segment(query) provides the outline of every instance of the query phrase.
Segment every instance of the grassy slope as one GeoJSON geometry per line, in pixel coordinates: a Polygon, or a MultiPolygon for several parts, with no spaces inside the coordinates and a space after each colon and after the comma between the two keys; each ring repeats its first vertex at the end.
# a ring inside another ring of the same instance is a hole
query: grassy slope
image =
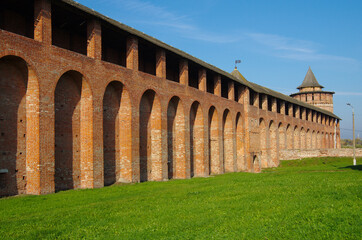
{"type": "Polygon", "coordinates": [[[362,186],[361,169],[348,167],[352,158],[322,158],[291,161],[284,161],[279,168],[269,169],[260,174],[242,173],[231,173],[208,178],[196,178],[189,180],[177,180],[166,182],[151,182],[108,187],[100,189],[68,191],[42,196],[25,196],[0,199],[0,237],[33,239],[46,238],[52,239],[57,238],[144,239],[208,239],[213,238],[222,239],[358,239],[362,234],[361,208],[362,186]]]}

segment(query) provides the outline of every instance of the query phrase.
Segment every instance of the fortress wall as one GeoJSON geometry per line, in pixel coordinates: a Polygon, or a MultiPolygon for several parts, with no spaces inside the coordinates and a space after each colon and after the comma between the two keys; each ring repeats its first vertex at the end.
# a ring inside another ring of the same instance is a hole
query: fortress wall
{"type": "MultiPolygon", "coordinates": [[[[50,15],[50,2],[46,0],[36,0],[35,5],[36,24],[34,38],[0,29],[0,84],[1,88],[0,115],[1,145],[0,170],[0,195],[31,194],[44,194],[67,189],[96,188],[120,182],[161,181],[171,179],[183,179],[196,176],[200,177],[227,172],[243,171],[258,172],[263,168],[278,166],[282,149],[317,148],[319,144],[325,148],[334,148],[333,142],[335,121],[319,122],[299,114],[299,106],[290,103],[287,112],[277,99],[267,95],[259,105],[259,94],[248,87],[202,66],[132,35],[121,37],[123,46],[118,48],[101,30],[107,27],[94,19],[79,28],[88,37],[85,43],[72,29],[57,38],[56,46],[52,40],[52,22],[59,12],[50,15]],[[105,52],[103,38],[108,40],[112,51],[105,52]],[[311,135],[306,134],[314,132],[316,144],[312,144],[311,135]],[[110,55],[115,49],[124,52],[118,55],[110,55]],[[297,114],[293,117],[293,106],[297,107],[297,114]]],[[[338,124],[336,134],[340,137],[338,124]]]]}
{"type": "MultiPolygon", "coordinates": [[[[347,148],[342,148],[340,149],[316,149],[302,150],[298,149],[292,150],[281,150],[280,155],[280,160],[291,160],[304,158],[321,157],[352,157],[353,155],[353,149],[347,148]]],[[[356,157],[362,157],[362,149],[356,149],[356,157]]]]}

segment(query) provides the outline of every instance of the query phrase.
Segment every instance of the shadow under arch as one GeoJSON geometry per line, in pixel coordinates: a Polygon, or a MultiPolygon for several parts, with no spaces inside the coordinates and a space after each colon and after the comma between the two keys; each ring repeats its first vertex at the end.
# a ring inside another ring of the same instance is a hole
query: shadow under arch
{"type": "Polygon", "coordinates": [[[278,166],[278,160],[279,148],[278,144],[279,140],[278,137],[277,126],[276,124],[272,119],[269,124],[269,139],[268,137],[269,143],[269,149],[268,147],[270,159],[268,159],[268,167],[274,167],[278,166]]]}
{"type": "Polygon", "coordinates": [[[306,132],[304,127],[302,127],[300,133],[300,148],[301,150],[305,150],[306,148],[306,132]]]}
{"type": "Polygon", "coordinates": [[[129,94],[124,85],[118,81],[111,81],[106,87],[103,98],[103,147],[104,185],[110,185],[116,182],[131,182],[132,180],[131,172],[128,170],[132,169],[131,159],[132,153],[132,136],[131,132],[132,126],[132,108],[129,94]]]}
{"type": "Polygon", "coordinates": [[[87,174],[92,174],[93,156],[93,148],[91,143],[93,136],[93,98],[90,86],[82,74],[73,70],[71,70],[64,73],[58,80],[54,93],[55,127],[55,173],[54,177],[55,187],[55,191],[91,187],[87,174]]]}
{"type": "Polygon", "coordinates": [[[186,178],[186,158],[185,135],[185,117],[183,105],[179,97],[175,96],[170,99],[167,110],[167,128],[168,150],[168,179],[179,178],[177,179],[186,178]]]}
{"type": "Polygon", "coordinates": [[[213,106],[211,106],[208,112],[208,116],[209,144],[209,174],[220,174],[221,172],[220,150],[219,124],[218,115],[216,108],[213,106]]]}
{"type": "Polygon", "coordinates": [[[325,132],[321,132],[321,137],[320,135],[321,143],[321,148],[323,149],[327,148],[326,147],[325,132]]]}
{"type": "Polygon", "coordinates": [[[316,149],[321,149],[322,147],[321,139],[321,135],[320,131],[317,131],[316,136],[316,146],[315,144],[316,149]]]}
{"type": "Polygon", "coordinates": [[[306,137],[305,149],[311,149],[312,139],[311,130],[308,128],[306,132],[306,134],[305,139],[306,137]]]}
{"type": "Polygon", "coordinates": [[[203,112],[201,106],[199,102],[196,101],[192,103],[190,110],[190,177],[197,176],[205,176],[205,168],[204,147],[205,143],[204,136],[205,136],[204,131],[204,119],[203,112]]]}
{"type": "Polygon", "coordinates": [[[300,132],[298,126],[295,126],[294,129],[294,145],[293,149],[295,150],[300,149],[300,132]]]}
{"type": "Polygon", "coordinates": [[[252,158],[252,172],[255,173],[260,173],[261,171],[261,163],[260,159],[257,155],[253,155],[252,158]]]}
{"type": "Polygon", "coordinates": [[[234,146],[233,141],[234,135],[232,119],[231,115],[230,110],[226,109],[225,110],[223,114],[223,118],[222,127],[223,127],[222,132],[223,155],[223,160],[224,172],[233,172],[235,171],[234,152],[234,146]]]}
{"type": "Polygon", "coordinates": [[[268,166],[269,151],[268,153],[268,142],[269,144],[268,138],[269,132],[265,123],[265,119],[261,118],[259,120],[259,136],[261,156],[260,157],[260,166],[258,167],[265,168],[268,166]]]}
{"type": "Polygon", "coordinates": [[[245,163],[244,148],[243,129],[243,121],[242,116],[240,112],[238,112],[236,116],[235,122],[236,130],[236,145],[237,171],[245,171],[247,170],[246,161],[245,163]]]}
{"type": "Polygon", "coordinates": [[[155,91],[149,89],[143,93],[140,103],[139,108],[139,129],[140,139],[139,143],[140,163],[140,182],[155,180],[153,181],[158,181],[162,180],[162,166],[161,127],[161,106],[160,101],[155,91]]]}
{"type": "Polygon", "coordinates": [[[39,85],[37,76],[33,68],[23,58],[12,55],[8,55],[0,58],[0,155],[0,169],[4,169],[8,172],[0,174],[0,196],[4,196],[20,194],[26,194],[28,189],[39,189],[39,183],[33,180],[35,175],[39,174],[38,170],[39,136],[39,85]],[[27,174],[27,169],[31,171],[27,174]]]}
{"type": "Polygon", "coordinates": [[[290,150],[293,149],[294,141],[292,126],[289,123],[286,128],[286,136],[285,141],[286,149],[290,150]]]}
{"type": "Polygon", "coordinates": [[[316,149],[316,131],[314,130],[312,130],[311,135],[311,146],[310,144],[311,149],[316,149]]]}
{"type": "Polygon", "coordinates": [[[282,122],[281,121],[278,125],[278,147],[279,151],[283,149],[284,149],[288,148],[286,146],[287,141],[286,143],[286,128],[284,128],[284,126],[282,122]]]}

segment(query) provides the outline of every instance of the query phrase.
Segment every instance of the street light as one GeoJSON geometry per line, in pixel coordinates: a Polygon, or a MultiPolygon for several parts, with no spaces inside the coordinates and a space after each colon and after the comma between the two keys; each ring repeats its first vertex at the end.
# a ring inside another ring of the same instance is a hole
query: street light
{"type": "Polygon", "coordinates": [[[354,167],[356,165],[355,150],[355,127],[354,114],[354,110],[353,106],[349,103],[346,104],[352,108],[353,127],[353,163],[354,167]]]}

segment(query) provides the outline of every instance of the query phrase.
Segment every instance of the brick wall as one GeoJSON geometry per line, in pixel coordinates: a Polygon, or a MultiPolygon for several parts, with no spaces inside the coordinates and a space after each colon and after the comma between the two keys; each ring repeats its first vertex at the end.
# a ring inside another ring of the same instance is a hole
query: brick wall
{"type": "MultiPolygon", "coordinates": [[[[296,107],[296,118],[292,113],[293,106],[289,107],[290,114],[286,115],[274,97],[262,95],[235,81],[180,56],[160,48],[141,38],[128,34],[115,36],[123,40],[114,42],[108,34],[118,34],[97,18],[84,22],[84,16],[68,15],[71,20],[84,24],[78,30],[67,25],[61,17],[65,10],[61,8],[64,3],[60,1],[36,0],[34,9],[36,26],[33,35],[25,35],[20,31],[0,30],[0,196],[20,194],[45,194],[67,189],[96,188],[119,182],[161,181],[176,178],[180,179],[239,171],[260,172],[261,168],[278,166],[284,149],[299,149],[334,148],[334,133],[339,140],[339,124],[336,129],[325,121],[317,122],[298,117],[300,107],[296,107]],[[106,42],[112,48],[123,52],[116,56],[103,56],[106,42]],[[84,34],[76,44],[71,43],[79,38],[78,34],[84,34]],[[65,36],[53,32],[66,31],[65,36]],[[261,109],[258,99],[263,96],[261,109]]],[[[299,151],[294,150],[295,157],[299,151]]]]}
{"type": "MultiPolygon", "coordinates": [[[[301,150],[281,150],[280,155],[280,160],[290,160],[303,158],[320,157],[325,157],[329,156],[334,157],[352,157],[353,155],[353,149],[342,148],[340,149],[321,149],[301,150]]],[[[356,149],[356,157],[362,157],[362,149],[356,149]]]]}

